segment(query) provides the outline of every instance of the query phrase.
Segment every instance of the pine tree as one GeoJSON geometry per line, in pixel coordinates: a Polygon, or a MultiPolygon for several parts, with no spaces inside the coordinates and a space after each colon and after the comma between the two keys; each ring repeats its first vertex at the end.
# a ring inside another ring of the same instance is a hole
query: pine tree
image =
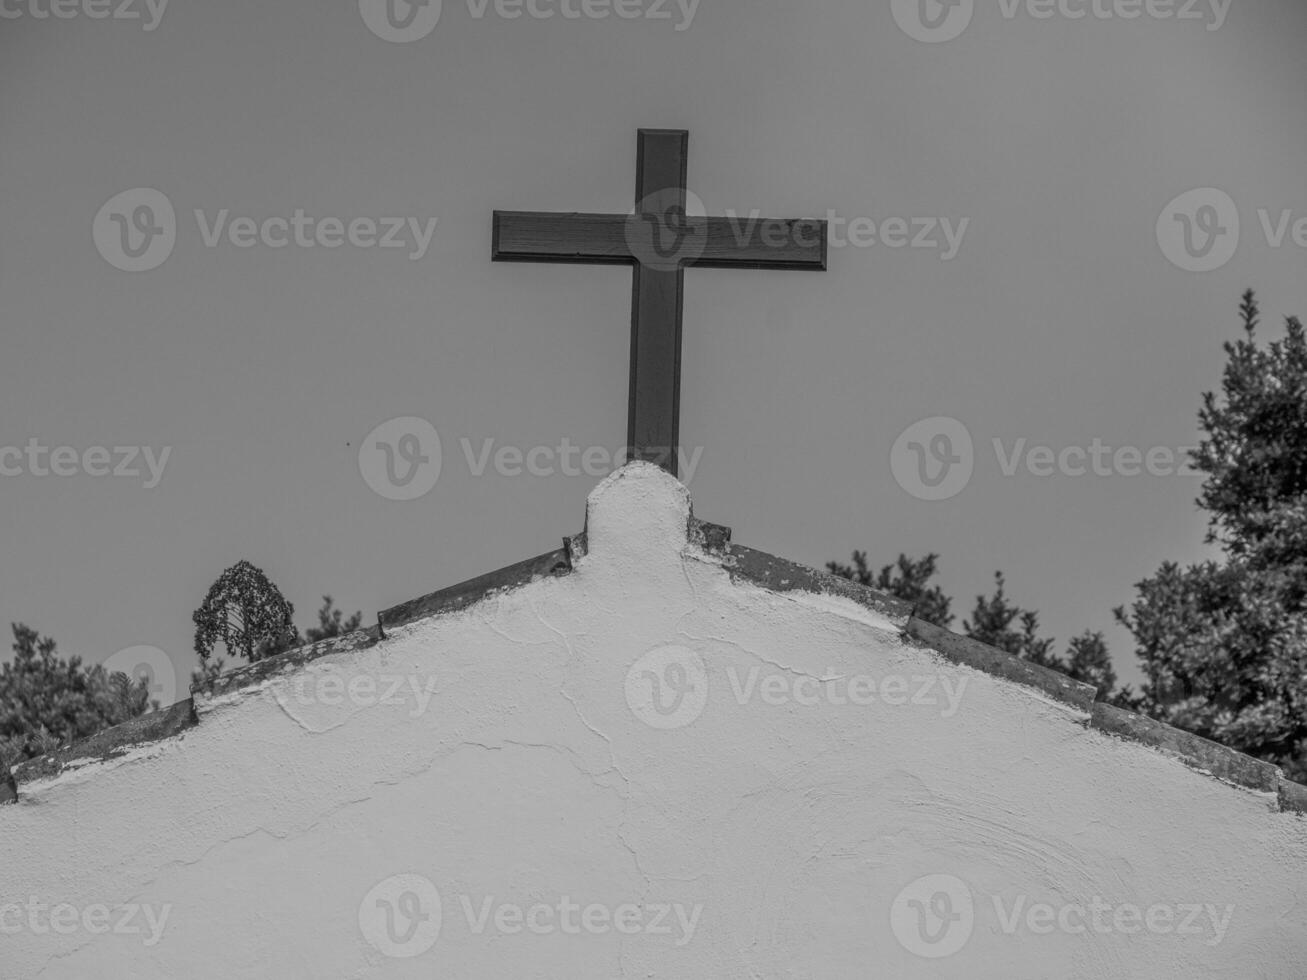
{"type": "Polygon", "coordinates": [[[109,673],[100,665],[85,666],[79,657],[59,658],[55,641],[22,624],[13,624],[13,660],[0,666],[0,780],[4,780],[13,764],[44,754],[159,707],[158,703],[150,700],[147,679],[133,680],[121,672],[109,673]]]}
{"type": "Polygon", "coordinates": [[[1223,558],[1184,568],[1166,562],[1153,577],[1139,583],[1133,605],[1115,611],[1120,622],[1132,632],[1146,677],[1141,708],[1155,717],[1280,765],[1292,779],[1307,780],[1307,339],[1298,318],[1287,319],[1285,339],[1260,347],[1254,335],[1261,319],[1254,292],[1247,291],[1239,309],[1245,337],[1223,345],[1227,356],[1220,396],[1207,392],[1198,418],[1205,435],[1194,455],[1194,466],[1206,476],[1197,504],[1209,513],[1208,542],[1220,546],[1223,558]]]}

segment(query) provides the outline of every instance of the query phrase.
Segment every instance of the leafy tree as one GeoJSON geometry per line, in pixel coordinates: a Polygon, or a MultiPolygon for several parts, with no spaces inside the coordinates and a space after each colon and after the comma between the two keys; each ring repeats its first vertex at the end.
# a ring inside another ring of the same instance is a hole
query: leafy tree
{"type": "Polygon", "coordinates": [[[242,656],[251,663],[263,659],[288,637],[294,637],[293,607],[262,570],[243,560],[224,571],[211,587],[202,604],[192,615],[196,627],[194,648],[202,663],[208,660],[216,643],[221,641],[230,655],[242,656]]]}
{"type": "Polygon", "coordinates": [[[147,679],[133,680],[121,672],[108,673],[101,665],[84,665],[79,657],[59,658],[55,641],[17,622],[12,625],[14,659],[0,666],[0,780],[7,775],[10,767],[26,759],[33,758],[159,707],[150,699],[147,679]]]}
{"type": "Polygon", "coordinates": [[[1197,503],[1209,513],[1208,542],[1219,546],[1223,558],[1183,568],[1169,562],[1136,586],[1137,596],[1129,609],[1116,609],[1117,619],[1132,632],[1146,678],[1141,697],[1143,709],[1155,717],[1280,765],[1291,778],[1307,781],[1307,340],[1300,320],[1288,317],[1284,339],[1259,347],[1254,336],[1261,316],[1253,291],[1245,292],[1240,310],[1244,338],[1223,345],[1227,357],[1220,394],[1205,393],[1199,419],[1204,436],[1192,459],[1205,478],[1197,503]]]}

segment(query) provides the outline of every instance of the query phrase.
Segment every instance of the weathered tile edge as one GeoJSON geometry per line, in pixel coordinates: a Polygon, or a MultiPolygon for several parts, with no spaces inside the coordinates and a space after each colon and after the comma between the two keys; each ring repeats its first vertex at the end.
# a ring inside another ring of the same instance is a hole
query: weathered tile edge
{"type": "Polygon", "coordinates": [[[564,549],[567,553],[569,566],[573,568],[576,562],[588,554],[588,531],[584,528],[581,532],[564,538],[564,549]]]}
{"type": "Polygon", "coordinates": [[[743,578],[769,589],[780,592],[799,590],[844,596],[886,617],[906,635],[949,659],[1036,689],[1089,715],[1097,695],[1096,688],[1054,670],[1022,660],[994,647],[951,632],[914,617],[912,604],[856,582],[731,542],[731,529],[691,517],[688,538],[704,550],[721,558],[733,577],[743,578]]]}
{"type": "Polygon", "coordinates": [[[221,675],[209,684],[193,689],[192,693],[201,696],[203,700],[210,700],[257,684],[270,677],[328,655],[367,649],[380,641],[382,634],[379,624],[374,626],[307,644],[235,669],[221,675]]]}
{"type": "Polygon", "coordinates": [[[572,570],[572,549],[579,544],[575,537],[567,540],[564,547],[500,569],[395,606],[380,613],[379,620],[383,629],[400,626],[421,619],[467,608],[495,593],[525,585],[542,578],[566,574],[572,570]]]}
{"type": "Polygon", "coordinates": [[[691,515],[687,532],[688,541],[702,550],[722,557],[731,541],[732,530],[728,527],[703,521],[691,515]]]}
{"type": "Polygon", "coordinates": [[[1210,774],[1231,783],[1262,792],[1279,794],[1282,778],[1280,771],[1275,765],[1254,758],[1236,750],[1153,719],[1104,702],[1094,704],[1091,726],[1106,733],[1150,746],[1180,760],[1191,768],[1210,774]]]}
{"type": "Polygon", "coordinates": [[[1264,793],[1275,793],[1281,810],[1307,814],[1307,787],[1286,779],[1276,765],[1137,713],[1098,700],[1095,687],[1072,679],[1055,670],[1030,663],[1004,651],[914,618],[905,634],[954,661],[1038,689],[1087,713],[1090,726],[1120,739],[1138,742],[1162,751],[1195,770],[1233,784],[1264,793]]]}
{"type": "Polygon", "coordinates": [[[192,700],[186,699],[165,708],[139,716],[116,726],[104,730],[52,753],[28,760],[14,768],[8,793],[0,794],[0,802],[15,802],[23,785],[37,780],[58,776],[71,762],[84,760],[103,761],[123,755],[132,747],[173,737],[196,725],[197,721],[192,700]]]}
{"type": "Polygon", "coordinates": [[[1000,649],[913,617],[904,631],[906,636],[935,651],[950,660],[1037,690],[1054,699],[1077,709],[1087,715],[1091,714],[1098,693],[1094,686],[1075,680],[1055,670],[1029,662],[1000,649]]]}
{"type": "Polygon", "coordinates": [[[57,776],[71,761],[108,760],[124,754],[133,747],[170,738],[198,724],[197,699],[202,702],[257,684],[269,677],[326,655],[368,648],[380,640],[380,626],[373,627],[305,645],[225,673],[209,683],[193,690],[193,697],[103,730],[47,755],[28,760],[13,769],[7,780],[0,778],[0,804],[17,801],[20,786],[31,781],[57,776]]]}
{"type": "Polygon", "coordinates": [[[1281,773],[1277,790],[1277,800],[1282,811],[1307,815],[1307,786],[1288,780],[1281,773]]]}
{"type": "Polygon", "coordinates": [[[731,542],[729,529],[701,522],[691,527],[691,539],[697,543],[706,542],[704,550],[721,557],[723,565],[734,579],[743,579],[775,592],[801,591],[842,597],[848,599],[886,619],[897,629],[903,630],[911,618],[913,607],[907,602],[847,579],[731,542]]]}

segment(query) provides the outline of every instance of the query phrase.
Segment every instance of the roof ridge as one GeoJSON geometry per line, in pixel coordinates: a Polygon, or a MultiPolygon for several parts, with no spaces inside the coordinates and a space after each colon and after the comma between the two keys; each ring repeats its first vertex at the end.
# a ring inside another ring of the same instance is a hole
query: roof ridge
{"type": "MultiPolygon", "coordinates": [[[[1274,793],[1280,811],[1307,814],[1307,786],[1287,779],[1279,767],[1170,725],[1100,700],[1097,688],[993,646],[917,618],[913,605],[869,586],[731,542],[732,529],[690,516],[687,541],[720,560],[734,581],[742,579],[774,592],[802,591],[848,598],[892,622],[906,641],[961,664],[1035,690],[1083,715],[1086,726],[1123,740],[1150,746],[1199,772],[1256,792],[1274,793]]],[[[200,708],[213,699],[253,686],[272,676],[330,654],[366,649],[385,639],[385,629],[468,608],[491,595],[572,571],[576,560],[587,552],[587,534],[583,532],[563,539],[563,547],[382,610],[375,625],[344,635],[310,643],[223,674],[183,701],[104,730],[53,753],[27,761],[0,776],[0,803],[16,802],[20,785],[60,774],[84,760],[110,760],[137,746],[179,735],[200,723],[200,708]]]]}

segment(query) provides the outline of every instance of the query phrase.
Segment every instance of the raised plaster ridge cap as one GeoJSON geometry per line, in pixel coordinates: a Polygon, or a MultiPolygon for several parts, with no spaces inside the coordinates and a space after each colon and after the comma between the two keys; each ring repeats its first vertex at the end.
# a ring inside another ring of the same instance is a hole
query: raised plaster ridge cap
{"type": "MultiPolygon", "coordinates": [[[[696,553],[720,564],[734,582],[744,581],[778,594],[799,592],[855,603],[869,611],[874,621],[891,623],[907,643],[930,650],[951,661],[1026,687],[1083,715],[1087,728],[1148,746],[1201,773],[1247,790],[1273,795],[1279,810],[1307,815],[1307,787],[1288,780],[1277,766],[1155,720],[1099,701],[1095,687],[914,617],[911,604],[852,581],[731,542],[732,529],[694,518],[687,489],[652,463],[632,462],[603,480],[589,496],[586,529],[563,540],[563,547],[381,611],[376,626],[300,647],[224,674],[194,697],[106,730],[56,752],[27,761],[0,777],[0,803],[16,802],[21,786],[51,779],[73,769],[124,757],[144,744],[179,737],[202,721],[207,712],[317,658],[365,649],[385,639],[387,629],[438,616],[457,613],[504,592],[547,578],[568,574],[593,548],[631,547],[608,505],[634,493],[642,507],[631,538],[678,555],[696,553]]],[[[821,607],[832,615],[848,615],[834,604],[821,607]]]]}

